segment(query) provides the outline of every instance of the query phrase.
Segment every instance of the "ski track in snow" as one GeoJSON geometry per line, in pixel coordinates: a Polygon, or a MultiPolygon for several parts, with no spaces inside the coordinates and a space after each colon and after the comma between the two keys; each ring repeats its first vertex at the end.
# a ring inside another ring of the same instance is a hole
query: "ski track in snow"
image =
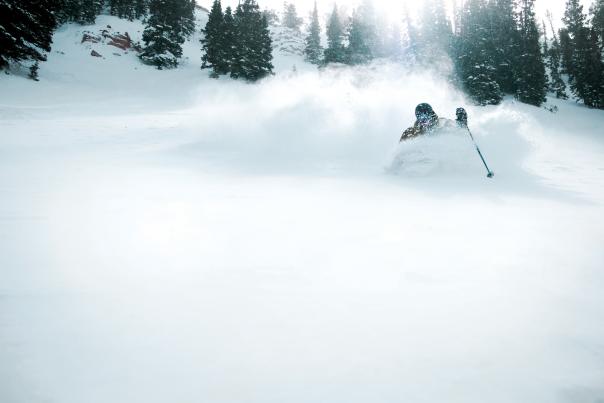
{"type": "MultiPolygon", "coordinates": [[[[436,79],[381,63],[357,70],[335,69],[318,73],[296,56],[279,56],[277,75],[257,85],[208,78],[199,69],[198,37],[186,43],[184,64],[179,70],[158,72],[137,63],[133,54],[90,60],[90,48],[80,45],[81,27],[67,25],[55,35],[55,52],[42,67],[39,84],[16,77],[0,77],[0,88],[7,93],[0,108],[0,402],[84,402],[393,402],[596,403],[604,400],[604,250],[604,164],[603,113],[553,99],[558,114],[506,100],[500,107],[469,108],[470,126],[496,177],[489,180],[467,134],[458,131],[397,145],[401,131],[412,122],[414,105],[428,99],[440,114],[451,117],[464,98],[436,79]]],[[[140,25],[102,16],[98,25],[140,36],[140,25]]]]}

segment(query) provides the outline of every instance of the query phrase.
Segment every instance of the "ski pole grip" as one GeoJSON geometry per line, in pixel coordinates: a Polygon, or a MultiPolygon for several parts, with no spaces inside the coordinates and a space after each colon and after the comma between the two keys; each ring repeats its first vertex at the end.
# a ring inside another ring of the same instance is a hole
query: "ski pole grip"
{"type": "Polygon", "coordinates": [[[456,121],[459,127],[467,128],[468,124],[468,117],[467,113],[465,109],[461,107],[458,107],[456,111],[456,121]]]}

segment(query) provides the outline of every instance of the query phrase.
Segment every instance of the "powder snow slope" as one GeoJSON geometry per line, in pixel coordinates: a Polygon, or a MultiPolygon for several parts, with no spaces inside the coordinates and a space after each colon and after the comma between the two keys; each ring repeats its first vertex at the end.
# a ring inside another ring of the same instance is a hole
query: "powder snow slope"
{"type": "MultiPolygon", "coordinates": [[[[336,68],[317,72],[294,54],[277,55],[277,75],[255,85],[225,79],[213,80],[200,67],[197,35],[187,43],[182,67],[162,72],[140,64],[132,53],[116,56],[99,44],[104,59],[90,57],[89,46],[80,44],[82,27],[70,25],[58,30],[50,60],[42,65],[38,84],[14,75],[0,77],[0,297],[0,401],[4,403],[207,402],[217,403],[330,402],[596,403],[604,400],[604,249],[604,163],[603,112],[556,100],[558,114],[507,100],[499,107],[469,108],[470,126],[497,177],[489,181],[469,139],[460,132],[398,144],[401,131],[412,122],[415,104],[429,101],[438,113],[451,117],[465,99],[438,79],[382,62],[356,69],[336,68]]],[[[108,26],[140,38],[141,25],[103,16],[92,30],[108,26]]]]}

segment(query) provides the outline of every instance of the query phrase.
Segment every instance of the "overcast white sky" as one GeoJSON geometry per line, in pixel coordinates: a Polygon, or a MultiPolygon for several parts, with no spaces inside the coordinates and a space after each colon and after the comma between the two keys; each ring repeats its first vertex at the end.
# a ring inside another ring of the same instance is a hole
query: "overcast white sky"
{"type": "MultiPolygon", "coordinates": [[[[421,6],[423,0],[374,0],[375,8],[388,9],[390,16],[402,15],[403,6],[406,4],[410,10],[414,10],[421,6]]],[[[539,15],[544,17],[547,9],[551,10],[554,16],[555,22],[558,22],[562,17],[566,0],[537,0],[536,5],[539,15]]],[[[257,0],[262,8],[273,8],[280,12],[283,7],[283,0],[257,0]]],[[[295,4],[300,12],[306,14],[312,7],[314,0],[288,0],[295,4]]],[[[334,0],[317,0],[320,15],[325,15],[333,8],[334,0]]],[[[362,0],[337,0],[337,5],[345,5],[352,8],[362,0]]],[[[223,8],[228,5],[235,6],[238,4],[238,0],[222,0],[223,8]]],[[[213,0],[197,0],[199,4],[209,8],[213,0]]],[[[586,11],[588,10],[592,0],[582,0],[586,11]]],[[[451,8],[454,0],[444,0],[451,8]]],[[[460,2],[463,0],[456,0],[460,2]]]]}

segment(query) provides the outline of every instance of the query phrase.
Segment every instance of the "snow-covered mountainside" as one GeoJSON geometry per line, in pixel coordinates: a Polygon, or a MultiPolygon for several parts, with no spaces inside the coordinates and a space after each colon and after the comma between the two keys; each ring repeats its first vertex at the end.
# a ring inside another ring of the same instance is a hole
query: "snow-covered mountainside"
{"type": "Polygon", "coordinates": [[[185,56],[179,69],[159,71],[139,63],[134,52],[108,44],[119,34],[138,42],[143,25],[102,15],[94,27],[67,25],[58,30],[48,62],[41,65],[39,83],[14,75],[0,77],[0,319],[0,403],[329,402],[598,403],[604,399],[604,248],[604,114],[567,101],[549,100],[559,113],[506,100],[501,106],[481,108],[465,105],[464,97],[437,78],[385,63],[317,71],[296,52],[277,52],[276,75],[256,84],[211,77],[201,69],[198,35],[185,44],[185,56]],[[497,176],[489,180],[467,134],[457,131],[398,144],[401,131],[412,122],[417,103],[429,101],[440,115],[453,117],[456,106],[467,106],[472,132],[497,176]],[[100,40],[81,42],[86,30],[100,40]]]}

